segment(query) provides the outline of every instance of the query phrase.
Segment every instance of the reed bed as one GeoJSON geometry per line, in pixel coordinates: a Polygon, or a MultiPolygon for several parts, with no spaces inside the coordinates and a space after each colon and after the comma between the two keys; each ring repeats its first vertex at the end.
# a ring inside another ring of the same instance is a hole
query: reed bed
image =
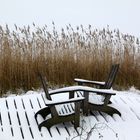
{"type": "Polygon", "coordinates": [[[27,90],[41,87],[36,73],[38,69],[45,74],[50,86],[55,86],[70,85],[74,84],[73,79],[77,77],[80,78],[84,78],[92,80],[103,80],[107,75],[111,65],[114,63],[120,63],[120,69],[115,83],[120,87],[128,88],[130,86],[134,86],[140,89],[140,42],[139,38],[126,34],[121,33],[118,29],[114,30],[110,30],[108,27],[101,29],[96,29],[89,25],[88,27],[84,27],[81,25],[74,28],[70,24],[65,27],[61,29],[61,31],[56,30],[54,22],[52,25],[53,29],[50,31],[46,25],[43,27],[39,27],[34,24],[30,27],[30,26],[20,28],[15,25],[14,31],[9,29],[8,24],[4,27],[0,26],[0,88],[1,94],[9,90],[13,90],[22,89],[27,90]]]}

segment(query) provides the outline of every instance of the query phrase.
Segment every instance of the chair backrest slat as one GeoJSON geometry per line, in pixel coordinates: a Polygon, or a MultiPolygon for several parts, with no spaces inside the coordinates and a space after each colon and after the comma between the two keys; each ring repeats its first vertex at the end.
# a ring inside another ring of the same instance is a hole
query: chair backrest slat
{"type": "Polygon", "coordinates": [[[42,84],[43,88],[45,92],[46,97],[48,100],[52,100],[50,94],[49,96],[48,88],[47,81],[42,75],[39,71],[38,74],[38,75],[42,84]]]}
{"type": "Polygon", "coordinates": [[[119,64],[114,64],[116,65],[112,65],[109,75],[107,79],[103,88],[108,89],[110,89],[112,86],[114,82],[119,68],[119,64]]]}

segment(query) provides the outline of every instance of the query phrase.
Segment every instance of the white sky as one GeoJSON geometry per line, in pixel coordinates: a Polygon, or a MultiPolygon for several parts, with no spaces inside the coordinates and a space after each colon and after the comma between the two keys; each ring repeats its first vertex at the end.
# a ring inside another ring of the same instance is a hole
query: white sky
{"type": "Polygon", "coordinates": [[[63,27],[66,25],[71,24],[74,26],[82,24],[86,27],[89,23],[90,24],[94,27],[99,28],[105,27],[109,25],[111,29],[118,28],[119,28],[121,32],[126,33],[127,33],[140,37],[140,0],[0,0],[0,24],[3,25],[7,24],[12,27],[14,23],[20,26],[33,24],[31,23],[36,22],[34,23],[40,26],[42,26],[45,24],[50,25],[53,20],[58,27],[63,27]]]}

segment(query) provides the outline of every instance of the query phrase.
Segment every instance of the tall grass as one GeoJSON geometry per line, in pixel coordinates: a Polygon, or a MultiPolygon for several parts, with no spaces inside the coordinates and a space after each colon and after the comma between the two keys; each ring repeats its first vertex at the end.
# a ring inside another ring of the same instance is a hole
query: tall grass
{"type": "Polygon", "coordinates": [[[119,30],[110,30],[109,27],[102,29],[94,29],[90,24],[88,27],[84,27],[81,25],[74,28],[69,24],[64,28],[60,31],[56,30],[54,23],[52,25],[53,28],[50,32],[46,25],[40,28],[33,24],[32,27],[28,26],[26,27],[20,28],[15,25],[15,30],[10,30],[7,25],[4,27],[0,26],[0,89],[2,93],[8,90],[15,90],[21,88],[25,90],[36,88],[40,86],[36,73],[38,69],[45,73],[50,85],[69,85],[73,84],[73,80],[75,77],[98,80],[103,80],[107,75],[110,68],[111,64],[116,63],[120,63],[120,70],[116,80],[116,84],[123,87],[126,87],[134,85],[135,87],[140,88],[140,40],[133,36],[121,33],[119,30]]]}

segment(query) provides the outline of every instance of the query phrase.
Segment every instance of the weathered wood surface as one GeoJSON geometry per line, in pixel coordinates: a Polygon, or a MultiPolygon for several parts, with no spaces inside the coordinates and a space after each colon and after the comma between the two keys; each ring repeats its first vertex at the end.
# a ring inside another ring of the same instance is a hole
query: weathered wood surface
{"type": "MultiPolygon", "coordinates": [[[[45,107],[45,97],[44,99],[45,94],[44,93],[36,94],[34,91],[33,94],[11,97],[4,98],[0,98],[0,133],[5,135],[9,137],[9,140],[12,140],[13,137],[16,140],[24,140],[22,139],[29,140],[56,140],[70,138],[74,137],[80,134],[82,129],[80,127],[85,127],[87,131],[91,129],[96,123],[103,123],[110,124],[110,121],[113,125],[111,126],[113,127],[119,122],[136,121],[134,120],[140,121],[140,112],[139,108],[140,104],[140,97],[134,97],[123,95],[118,95],[114,96],[111,98],[112,104],[113,107],[118,108],[122,115],[121,118],[119,115],[115,114],[112,116],[108,115],[104,113],[100,113],[97,111],[91,112],[93,113],[88,116],[80,116],[80,125],[81,126],[76,129],[74,128],[72,123],[70,122],[59,124],[52,127],[51,126],[50,133],[47,128],[43,127],[40,132],[36,121],[34,117],[35,112],[44,107],[45,107]]],[[[40,116],[38,120],[42,121],[41,117],[40,116]]],[[[67,111],[63,107],[63,111],[67,111]]],[[[72,106],[70,106],[72,110],[73,110],[72,106]]]]}

